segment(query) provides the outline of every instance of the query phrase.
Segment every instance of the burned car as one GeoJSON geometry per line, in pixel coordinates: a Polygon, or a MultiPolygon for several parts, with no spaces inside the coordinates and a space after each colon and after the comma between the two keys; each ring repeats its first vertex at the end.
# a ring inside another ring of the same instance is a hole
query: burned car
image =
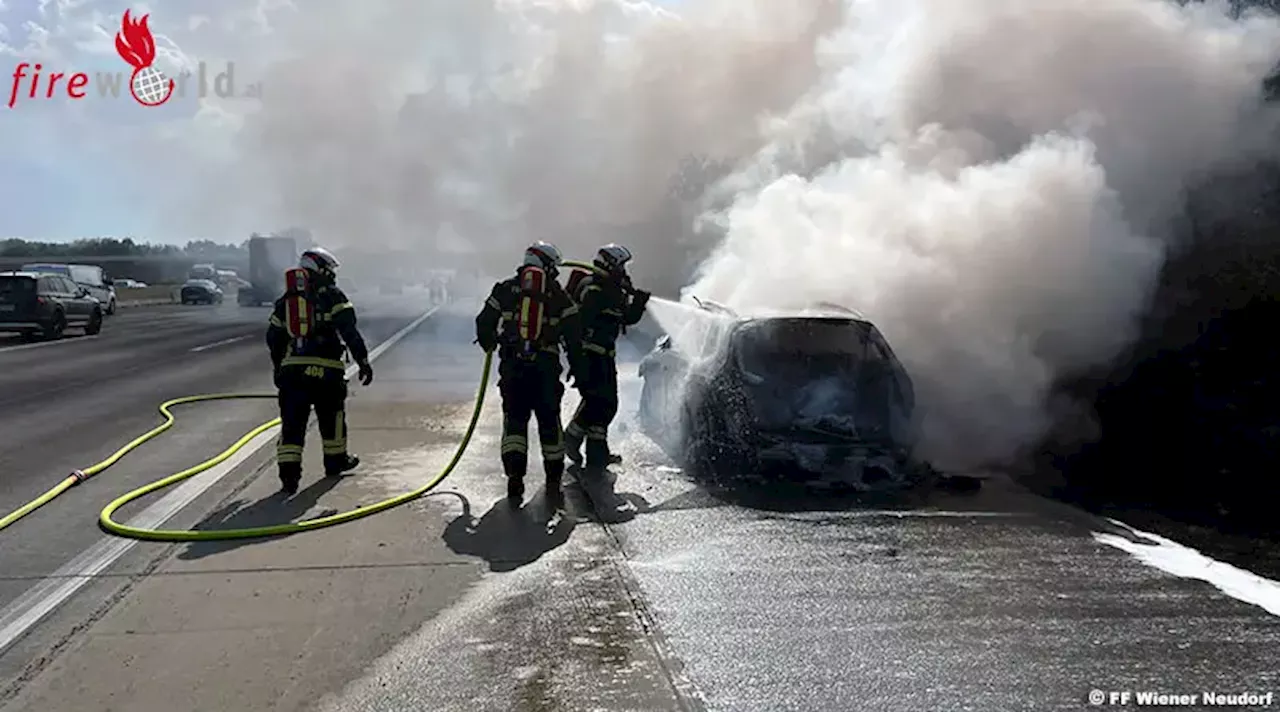
{"type": "Polygon", "coordinates": [[[640,417],[642,429],[693,472],[715,477],[771,476],[863,490],[894,488],[914,484],[928,469],[912,460],[918,427],[912,381],[877,327],[856,313],[827,305],[793,316],[743,318],[722,307],[699,302],[701,310],[680,333],[664,335],[640,364],[641,390],[640,417]]]}

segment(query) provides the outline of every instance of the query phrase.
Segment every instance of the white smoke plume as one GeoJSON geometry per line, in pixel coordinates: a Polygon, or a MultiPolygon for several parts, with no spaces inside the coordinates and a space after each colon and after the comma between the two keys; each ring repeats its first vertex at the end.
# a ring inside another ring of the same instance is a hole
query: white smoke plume
{"type": "Polygon", "coordinates": [[[550,239],[579,259],[605,241],[626,241],[636,254],[635,280],[672,296],[678,288],[741,308],[792,308],[820,300],[855,306],[877,323],[915,375],[926,414],[926,454],[945,467],[970,467],[1010,458],[1044,431],[1047,393],[1055,375],[1114,356],[1131,338],[1164,256],[1185,186],[1219,164],[1257,156],[1271,121],[1259,108],[1261,81],[1280,58],[1280,23],[1272,16],[1231,17],[1223,4],[1178,5],[1160,0],[689,0],[665,8],[616,0],[371,0],[361,3],[314,0],[276,17],[279,50],[294,59],[269,68],[263,110],[247,122],[228,192],[253,193],[248,209],[290,224],[311,224],[328,244],[434,252],[454,239],[472,246],[491,268],[505,271],[530,239],[550,239]],[[686,167],[690,156],[708,161],[703,180],[686,167]],[[704,193],[697,184],[728,176],[704,193]]]}

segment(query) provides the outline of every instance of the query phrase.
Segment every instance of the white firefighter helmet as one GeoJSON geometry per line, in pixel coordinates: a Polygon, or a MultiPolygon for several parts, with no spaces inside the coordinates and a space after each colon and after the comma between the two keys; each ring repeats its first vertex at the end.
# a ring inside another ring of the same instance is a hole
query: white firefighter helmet
{"type": "Polygon", "coordinates": [[[538,267],[549,271],[553,271],[562,264],[562,257],[558,248],[549,242],[539,241],[528,247],[525,252],[524,259],[524,265],[538,267]]]}
{"type": "Polygon", "coordinates": [[[301,268],[331,277],[335,277],[340,263],[333,253],[322,247],[311,247],[302,252],[299,262],[301,268]]]}
{"type": "Polygon", "coordinates": [[[595,264],[602,269],[611,272],[621,272],[625,269],[625,265],[632,259],[632,254],[628,248],[612,243],[600,248],[595,259],[595,264]]]}

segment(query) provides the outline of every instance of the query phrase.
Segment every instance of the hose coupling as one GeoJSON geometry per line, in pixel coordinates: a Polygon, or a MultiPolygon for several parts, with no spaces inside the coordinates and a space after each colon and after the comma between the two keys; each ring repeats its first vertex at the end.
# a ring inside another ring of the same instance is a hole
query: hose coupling
{"type": "Polygon", "coordinates": [[[76,469],[71,472],[70,476],[75,479],[77,485],[78,484],[83,483],[89,479],[89,475],[82,470],[76,469]]]}

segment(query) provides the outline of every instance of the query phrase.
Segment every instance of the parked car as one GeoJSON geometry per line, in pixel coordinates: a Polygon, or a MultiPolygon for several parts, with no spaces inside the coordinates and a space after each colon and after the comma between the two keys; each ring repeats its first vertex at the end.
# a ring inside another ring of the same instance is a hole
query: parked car
{"type": "Polygon", "coordinates": [[[203,279],[188,279],[181,288],[180,295],[182,304],[222,304],[224,296],[223,290],[212,280],[203,279]]]}
{"type": "Polygon", "coordinates": [[[748,318],[706,304],[681,334],[662,336],[638,369],[643,381],[640,410],[641,428],[691,470],[720,478],[776,474],[810,483],[848,486],[862,491],[909,486],[928,470],[912,457],[917,435],[913,382],[876,326],[850,311],[824,306],[800,316],[748,318]]]}
{"type": "Polygon", "coordinates": [[[48,263],[32,263],[21,266],[22,271],[56,273],[68,278],[83,287],[104,306],[106,315],[114,314],[116,310],[116,294],[113,280],[105,272],[101,267],[94,265],[48,263]]]}
{"type": "Polygon", "coordinates": [[[68,278],[58,274],[21,271],[0,272],[0,332],[19,333],[25,338],[42,337],[48,339],[59,339],[67,328],[81,328],[88,336],[100,333],[104,318],[103,304],[85,289],[68,278]]]}
{"type": "Polygon", "coordinates": [[[121,278],[114,280],[114,286],[118,289],[141,289],[149,286],[147,283],[132,279],[121,278]]]}

